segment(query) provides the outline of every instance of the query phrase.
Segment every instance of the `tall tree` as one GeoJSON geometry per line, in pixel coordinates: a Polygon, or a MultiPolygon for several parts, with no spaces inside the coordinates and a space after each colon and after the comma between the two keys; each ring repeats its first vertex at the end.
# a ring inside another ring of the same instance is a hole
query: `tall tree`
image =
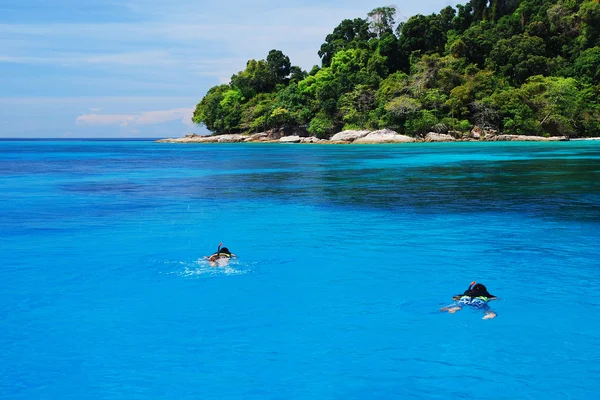
{"type": "Polygon", "coordinates": [[[285,55],[282,51],[273,49],[268,53],[267,60],[267,65],[273,76],[275,83],[286,83],[291,71],[291,65],[289,57],[285,55]]]}
{"type": "Polygon", "coordinates": [[[388,6],[386,7],[379,7],[374,9],[368,13],[369,26],[372,32],[375,36],[379,38],[387,33],[393,33],[395,25],[396,6],[388,6]]]}

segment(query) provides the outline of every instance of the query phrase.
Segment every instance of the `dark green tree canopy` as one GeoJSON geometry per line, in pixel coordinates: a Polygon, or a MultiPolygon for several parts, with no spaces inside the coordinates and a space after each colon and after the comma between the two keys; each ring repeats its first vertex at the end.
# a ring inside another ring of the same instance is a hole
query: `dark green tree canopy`
{"type": "Polygon", "coordinates": [[[268,55],[266,61],[267,61],[267,65],[273,76],[274,81],[277,83],[285,83],[291,71],[291,65],[289,57],[283,54],[283,52],[279,50],[271,50],[268,55]]]}
{"type": "Polygon", "coordinates": [[[353,20],[346,19],[342,21],[334,30],[332,34],[328,34],[318,53],[322,60],[322,66],[326,67],[330,65],[332,59],[336,52],[351,48],[368,48],[368,42],[374,35],[370,30],[369,24],[365,19],[357,18],[353,20]]]}

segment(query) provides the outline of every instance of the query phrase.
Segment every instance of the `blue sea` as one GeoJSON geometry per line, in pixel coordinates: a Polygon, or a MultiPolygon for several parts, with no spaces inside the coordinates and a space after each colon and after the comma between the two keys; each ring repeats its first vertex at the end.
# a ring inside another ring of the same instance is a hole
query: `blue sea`
{"type": "Polygon", "coordinates": [[[0,399],[598,399],[600,382],[600,142],[403,144],[399,145],[160,144],[152,141],[30,141],[0,140],[0,399]],[[500,299],[489,303],[498,317],[484,321],[482,311],[466,308],[452,315],[439,310],[476,280],[500,299]],[[216,251],[220,241],[238,256],[228,266],[212,267],[202,258],[216,251]]]}

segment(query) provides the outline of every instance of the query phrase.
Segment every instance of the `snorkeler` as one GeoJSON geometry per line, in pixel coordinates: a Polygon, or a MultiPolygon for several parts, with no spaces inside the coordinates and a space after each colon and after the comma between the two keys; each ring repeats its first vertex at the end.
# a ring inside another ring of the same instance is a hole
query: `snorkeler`
{"type": "Polygon", "coordinates": [[[454,303],[441,309],[441,311],[446,311],[450,313],[454,313],[462,309],[466,305],[485,311],[484,319],[490,319],[495,318],[497,314],[491,310],[488,304],[489,301],[498,299],[497,297],[489,293],[483,284],[479,284],[473,281],[465,292],[461,294],[453,296],[454,303]]]}
{"type": "Polygon", "coordinates": [[[228,263],[229,259],[236,258],[235,254],[231,253],[227,247],[222,247],[222,241],[218,246],[218,250],[210,256],[206,256],[212,267],[218,264],[224,265],[228,263]]]}

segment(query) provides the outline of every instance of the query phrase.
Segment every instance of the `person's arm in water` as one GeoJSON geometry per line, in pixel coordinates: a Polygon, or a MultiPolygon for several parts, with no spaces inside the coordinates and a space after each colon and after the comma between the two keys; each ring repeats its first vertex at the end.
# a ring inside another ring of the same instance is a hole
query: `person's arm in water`
{"type": "Polygon", "coordinates": [[[220,250],[222,245],[222,241],[218,246],[217,252],[214,253],[210,256],[205,256],[209,261],[213,262],[220,258],[220,250]]]}
{"type": "Polygon", "coordinates": [[[498,300],[497,296],[493,295],[490,293],[486,291],[485,297],[486,297],[488,301],[494,300],[498,300]]]}

